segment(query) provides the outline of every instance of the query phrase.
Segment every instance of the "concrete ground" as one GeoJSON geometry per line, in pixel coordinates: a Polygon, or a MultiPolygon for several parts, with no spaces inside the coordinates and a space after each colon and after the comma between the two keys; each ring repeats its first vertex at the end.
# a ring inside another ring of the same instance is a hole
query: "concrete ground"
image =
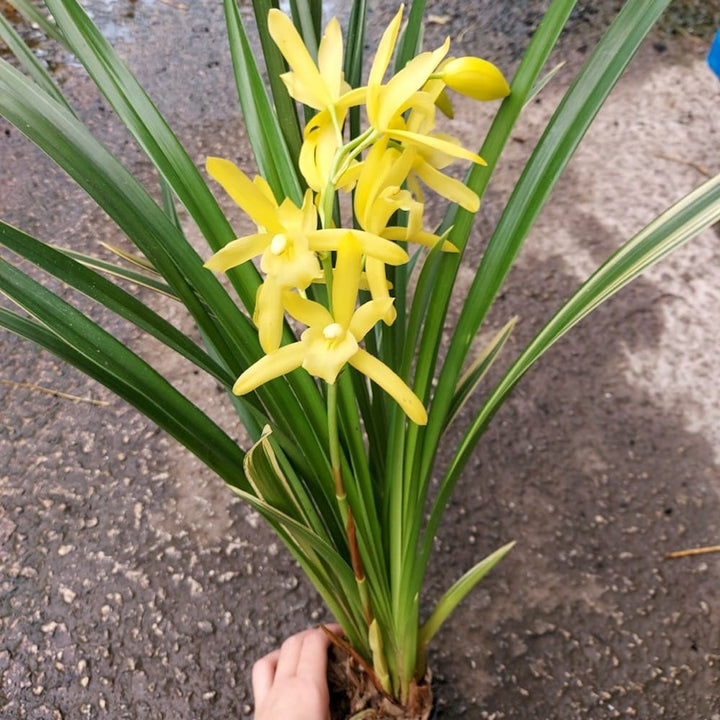
{"type": "MultiPolygon", "coordinates": [[[[711,229],[618,296],[559,343],[523,381],[484,439],[448,512],[428,581],[426,606],[478,558],[512,538],[519,542],[511,556],[468,598],[436,640],[434,660],[442,717],[502,719],[649,718],[720,720],[720,553],[667,562],[668,551],[720,543],[720,395],[715,368],[720,345],[718,233],[711,229]]],[[[8,333],[0,335],[0,719],[155,719],[245,718],[253,714],[248,675],[252,662],[291,632],[329,617],[292,560],[258,519],[185,451],[101,387],[8,333]],[[38,386],[82,397],[74,400],[45,393],[38,386]]],[[[517,313],[522,318],[506,356],[519,348],[592,268],[661,209],[718,171],[720,82],[705,66],[705,26],[671,33],[669,26],[649,40],[590,131],[523,251],[486,331],[517,313]]],[[[143,80],[199,165],[209,153],[231,157],[249,166],[250,156],[238,117],[219,3],[93,0],[93,15],[143,80]]],[[[0,149],[0,215],[40,237],[94,252],[99,241],[123,242],[97,209],[15,131],[4,124],[0,149]]],[[[472,279],[472,269],[523,161],[614,3],[581,3],[556,57],[568,65],[525,113],[483,205],[458,291],[472,279]]],[[[482,54],[511,69],[543,3],[429,3],[428,43],[450,33],[462,51],[482,54]]],[[[74,63],[45,45],[40,46],[84,117],[142,178],[154,184],[151,167],[113,122],[110,112],[74,63]]],[[[241,435],[224,397],[185,366],[109,316],[112,332],[148,356],[197,399],[218,398],[209,411],[234,434],[241,435]]],[[[489,111],[461,103],[454,131],[474,141],[489,111]]],[[[373,8],[371,34],[377,35],[393,8],[384,2],[373,8]]],[[[179,308],[161,304],[163,312],[184,327],[179,308]]],[[[238,231],[244,221],[228,206],[238,231]]]]}

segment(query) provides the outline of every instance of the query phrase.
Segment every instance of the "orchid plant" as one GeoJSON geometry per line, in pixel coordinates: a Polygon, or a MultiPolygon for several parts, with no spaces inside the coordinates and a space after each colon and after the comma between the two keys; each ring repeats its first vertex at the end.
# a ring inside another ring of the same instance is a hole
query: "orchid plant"
{"type": "Polygon", "coordinates": [[[567,92],[528,161],[485,248],[447,346],[442,341],[454,285],[477,209],[521,109],[554,74],[541,72],[575,4],[572,0],[552,1],[510,83],[484,58],[449,56],[450,41],[431,51],[421,51],[424,1],[413,0],[407,14],[401,6],[383,34],[362,83],[366,1],[355,0],[345,36],[336,18],[321,31],[321,2],[294,0],[290,18],[268,0],[252,0],[270,86],[265,86],[235,0],[223,0],[240,104],[259,172],[253,179],[229,159],[208,158],[206,171],[254,222],[258,232],[237,238],[202,175],[141,87],[76,0],[44,0],[52,21],[25,0],[10,3],[77,57],[160,174],[163,203],[157,201],[88,130],[49,74],[1,14],[0,35],[18,59],[14,65],[0,58],[0,114],[40,147],[89,193],[138,249],[109,261],[43,242],[0,220],[0,291],[19,308],[0,307],[0,325],[44,347],[115,391],[191,450],[267,520],[293,554],[342,627],[345,638],[336,637],[388,702],[407,707],[427,685],[427,646],[453,609],[512,546],[510,542],[473,566],[427,612],[421,593],[434,537],[455,484],[488,423],[525,372],[566,331],[656,261],[720,218],[720,176],[707,181],[627,241],[564,303],[480,400],[474,396],[516,324],[512,317],[475,359],[473,340],[546,199],[600,107],[669,0],[628,0],[567,92]],[[7,259],[9,253],[30,262],[125,318],[215,378],[226,390],[254,443],[246,451],[154,368],[87,316],[7,259]],[[453,116],[453,92],[499,105],[478,152],[438,128],[438,113],[453,116]],[[203,343],[193,341],[121,285],[125,281],[143,285],[180,301],[192,317],[203,343]],[[204,257],[193,249],[174,210],[179,201],[209,243],[204,257]],[[467,405],[460,439],[445,467],[436,460],[449,427],[467,405]],[[430,193],[448,204],[441,226],[430,228],[424,210],[430,193]],[[463,183],[445,171],[455,161],[470,165],[463,183]]]}

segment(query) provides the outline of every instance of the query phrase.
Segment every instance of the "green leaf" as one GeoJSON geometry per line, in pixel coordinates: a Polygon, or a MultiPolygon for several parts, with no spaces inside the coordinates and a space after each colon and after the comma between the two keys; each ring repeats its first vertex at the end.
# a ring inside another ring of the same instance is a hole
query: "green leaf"
{"type": "MultiPolygon", "coordinates": [[[[347,31],[345,45],[344,73],[346,80],[352,88],[360,87],[362,82],[362,76],[365,36],[365,32],[367,21],[367,0],[354,0],[347,31]]],[[[357,138],[361,131],[360,107],[352,107],[349,112],[350,139],[357,138]]]]}
{"type": "Polygon", "coordinates": [[[446,429],[452,422],[485,376],[505,345],[519,318],[515,316],[496,334],[478,356],[458,382],[448,414],[446,429]]]}
{"type": "MultiPolygon", "coordinates": [[[[132,265],[136,266],[143,270],[161,277],[153,264],[148,259],[141,255],[126,251],[119,247],[109,243],[102,241],[98,244],[113,254],[132,265]]],[[[173,219],[168,216],[171,221],[173,219]]]]}
{"type": "Polygon", "coordinates": [[[232,387],[235,377],[213,360],[185,335],[133,296],[66,255],[9,225],[0,220],[0,243],[22,257],[131,322],[186,358],[216,379],[226,387],[232,387]]]}
{"type": "Polygon", "coordinates": [[[557,312],[521,353],[485,402],[456,452],[446,477],[456,478],[489,421],[527,370],[561,337],[597,307],[651,266],[716,222],[720,221],[720,175],[717,175],[689,194],[654,220],[613,254],[578,290],[557,312]]]}
{"type": "MultiPolygon", "coordinates": [[[[440,253],[434,263],[425,262],[417,285],[429,287],[429,296],[416,293],[411,311],[416,327],[422,327],[422,335],[417,351],[414,390],[428,404],[445,319],[456,276],[475,216],[459,207],[449,209],[440,230],[449,233],[448,238],[461,252],[457,254],[440,253]],[[416,309],[416,302],[422,305],[416,309]]],[[[488,163],[487,167],[473,166],[468,175],[467,184],[482,198],[498,161],[529,95],[575,4],[575,0],[553,0],[534,35],[518,67],[511,84],[511,94],[503,101],[479,153],[488,163]]],[[[408,511],[413,523],[406,533],[416,542],[419,537],[430,480],[431,467],[457,384],[458,375],[436,392],[429,424],[426,428],[411,425],[407,430],[406,455],[414,460],[405,464],[405,481],[415,489],[415,503],[408,511]],[[446,406],[441,413],[438,392],[446,406]]],[[[416,557],[416,545],[408,541],[408,553],[412,553],[413,562],[403,562],[406,596],[419,592],[428,556],[416,557]]]]}
{"type": "Polygon", "coordinates": [[[242,472],[243,452],[220,428],[143,360],[108,333],[69,304],[0,257],[0,291],[43,324],[44,331],[35,323],[21,323],[4,311],[0,319],[11,330],[22,333],[66,359],[125,399],[189,449],[229,484],[249,491],[250,487],[242,472]],[[49,343],[48,333],[52,333],[57,339],[49,343]]]}
{"type": "Polygon", "coordinates": [[[36,82],[42,88],[57,101],[63,104],[69,111],[74,112],[72,108],[43,65],[32,52],[2,13],[0,11],[0,37],[7,45],[20,64],[36,82]]]}
{"type": "Polygon", "coordinates": [[[117,264],[106,261],[91,255],[56,246],[48,245],[87,267],[138,285],[175,300],[179,300],[178,296],[168,285],[157,279],[158,275],[134,271],[117,264]]]}
{"type": "MultiPolygon", "coordinates": [[[[236,377],[262,354],[255,329],[248,318],[240,311],[213,274],[204,268],[201,258],[140,184],[89,132],[80,122],[4,61],[0,59],[0,113],[42,149],[90,194],[144,254],[178,295],[197,323],[200,333],[236,377]]],[[[297,371],[286,378],[269,383],[255,391],[280,427],[289,429],[307,458],[310,467],[320,468],[327,464],[326,419],[318,391],[309,375],[303,371],[297,371]],[[292,420],[305,414],[309,421],[299,425],[292,420]]]]}
{"type": "Polygon", "coordinates": [[[276,116],[273,110],[259,71],[244,27],[235,0],[223,0],[236,85],[247,133],[260,173],[269,182],[278,201],[288,196],[298,205],[302,203],[303,190],[291,155],[285,141],[276,116]]]}
{"type": "Polygon", "coordinates": [[[262,515],[284,542],[342,627],[353,646],[361,653],[369,654],[361,604],[359,600],[355,578],[351,567],[343,557],[323,538],[304,525],[252,494],[236,488],[235,493],[262,515]]]}
{"type": "Polygon", "coordinates": [[[441,520],[443,512],[461,472],[490,421],[520,379],[547,349],[590,312],[652,265],[714,223],[720,221],[720,174],[708,181],[663,213],[624,245],[601,266],[558,311],[521,353],[486,400],[457,448],[451,463],[443,478],[428,521],[421,556],[426,563],[432,548],[432,540],[441,520]]]}
{"type": "MultiPolygon", "coordinates": [[[[194,250],[139,183],[89,132],[74,116],[31,83],[6,62],[0,59],[0,114],[13,124],[78,182],[118,225],[161,273],[189,310],[201,329],[213,343],[234,374],[239,374],[245,366],[237,361],[247,355],[248,342],[256,335],[254,331],[213,275],[202,267],[202,261],[194,250]],[[206,306],[212,306],[215,315],[211,317],[207,311],[206,306]],[[222,334],[218,327],[218,319],[225,329],[222,334]],[[241,342],[237,334],[246,331],[241,342]],[[232,350],[228,342],[237,339],[232,350]]],[[[257,346],[255,358],[261,353],[257,346]]]]}
{"type": "Polygon", "coordinates": [[[490,307],[523,243],[557,181],[596,115],[639,46],[670,0],[629,0],[615,19],[576,78],[550,121],[514,189],[488,245],[467,296],[438,382],[436,419],[439,424],[451,398],[448,386],[455,384],[471,341],[490,307]]]}
{"type": "Polygon", "coordinates": [[[425,649],[432,638],[456,607],[486,574],[514,547],[515,542],[510,542],[497,550],[478,563],[453,584],[439,600],[427,621],[421,626],[418,640],[421,652],[425,649]]]}
{"type": "Polygon", "coordinates": [[[28,0],[8,0],[9,4],[15,8],[31,25],[35,25],[41,29],[43,33],[63,46],[65,45],[65,41],[61,33],[53,23],[43,14],[28,0]]]}
{"type": "Polygon", "coordinates": [[[366,23],[367,23],[367,0],[354,0],[347,29],[345,44],[344,72],[346,81],[354,88],[361,86],[366,23]]]}
{"type": "Polygon", "coordinates": [[[525,102],[526,106],[539,95],[542,91],[555,77],[565,66],[565,60],[556,65],[536,82],[527,98],[525,102]]]}
{"type": "Polygon", "coordinates": [[[322,524],[318,520],[314,509],[303,486],[294,474],[287,475],[282,469],[278,460],[279,449],[273,448],[271,441],[271,429],[266,426],[261,437],[247,452],[245,458],[244,471],[257,497],[272,507],[308,527],[312,527],[315,532],[321,532],[322,524]]]}
{"type": "Polygon", "coordinates": [[[175,227],[182,231],[182,227],[175,204],[175,197],[172,188],[165,178],[161,174],[160,179],[160,184],[162,199],[162,205],[166,215],[175,227]]]}
{"type": "MultiPolygon", "coordinates": [[[[207,240],[212,250],[216,251],[235,238],[235,234],[194,164],[154,104],[76,0],[47,0],[46,4],[72,51],[78,58],[120,118],[188,211],[207,240]]],[[[235,288],[245,306],[251,311],[254,306],[256,289],[259,283],[259,275],[250,262],[231,273],[235,288]]]]}
{"type": "MultiPolygon", "coordinates": [[[[482,198],[505,146],[542,69],[546,62],[577,0],[553,0],[534,35],[518,67],[511,84],[511,94],[503,101],[479,153],[487,163],[486,167],[474,165],[468,175],[467,184],[482,198]]],[[[428,309],[417,357],[414,389],[423,400],[429,400],[430,391],[442,335],[442,329],[458,270],[475,215],[453,205],[448,211],[440,229],[448,233],[448,238],[460,251],[458,255],[442,254],[440,270],[431,265],[421,273],[434,273],[437,279],[432,283],[431,303],[423,299],[428,309]]],[[[445,388],[446,400],[450,400],[457,378],[445,388]]],[[[438,418],[438,423],[444,423],[445,419],[438,418]]]]}
{"type": "MultiPolygon", "coordinates": [[[[291,158],[298,158],[302,142],[302,137],[298,115],[295,102],[290,96],[285,85],[280,76],[288,70],[283,57],[270,35],[268,28],[268,14],[271,8],[277,7],[277,2],[273,0],[253,0],[253,5],[257,29],[260,39],[267,72],[279,125],[291,158]]],[[[296,168],[295,162],[292,167],[296,168]]]]}
{"type": "Polygon", "coordinates": [[[650,30],[669,0],[629,0],[615,19],[572,84],[552,118],[519,179],[490,240],[472,284],[456,326],[438,382],[423,442],[423,454],[419,473],[427,487],[447,411],[470,344],[488,311],[528,233],[559,177],[597,113],[645,36],[650,30]]]}

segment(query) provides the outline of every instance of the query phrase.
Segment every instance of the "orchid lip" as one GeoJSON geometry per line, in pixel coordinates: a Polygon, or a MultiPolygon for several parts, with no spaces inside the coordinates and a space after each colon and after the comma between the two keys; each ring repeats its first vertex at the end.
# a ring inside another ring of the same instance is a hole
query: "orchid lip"
{"type": "Polygon", "coordinates": [[[285,234],[276,234],[272,239],[270,246],[270,252],[275,255],[281,255],[287,248],[288,244],[288,240],[285,234]]]}
{"type": "Polygon", "coordinates": [[[324,328],[322,332],[325,339],[330,340],[335,340],[340,338],[344,334],[344,330],[342,326],[338,323],[331,323],[324,328]]]}

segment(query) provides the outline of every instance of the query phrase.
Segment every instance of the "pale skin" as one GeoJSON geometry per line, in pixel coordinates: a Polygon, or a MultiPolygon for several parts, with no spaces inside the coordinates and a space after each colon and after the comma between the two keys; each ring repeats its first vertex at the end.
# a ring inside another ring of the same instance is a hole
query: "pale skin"
{"type": "MultiPolygon", "coordinates": [[[[287,639],[280,648],[268,654],[256,662],[252,671],[252,682],[255,701],[255,720],[329,720],[329,694],[327,682],[327,654],[330,643],[328,636],[318,627],[294,635],[287,639]]],[[[328,626],[335,633],[341,632],[337,626],[328,626]]]]}

